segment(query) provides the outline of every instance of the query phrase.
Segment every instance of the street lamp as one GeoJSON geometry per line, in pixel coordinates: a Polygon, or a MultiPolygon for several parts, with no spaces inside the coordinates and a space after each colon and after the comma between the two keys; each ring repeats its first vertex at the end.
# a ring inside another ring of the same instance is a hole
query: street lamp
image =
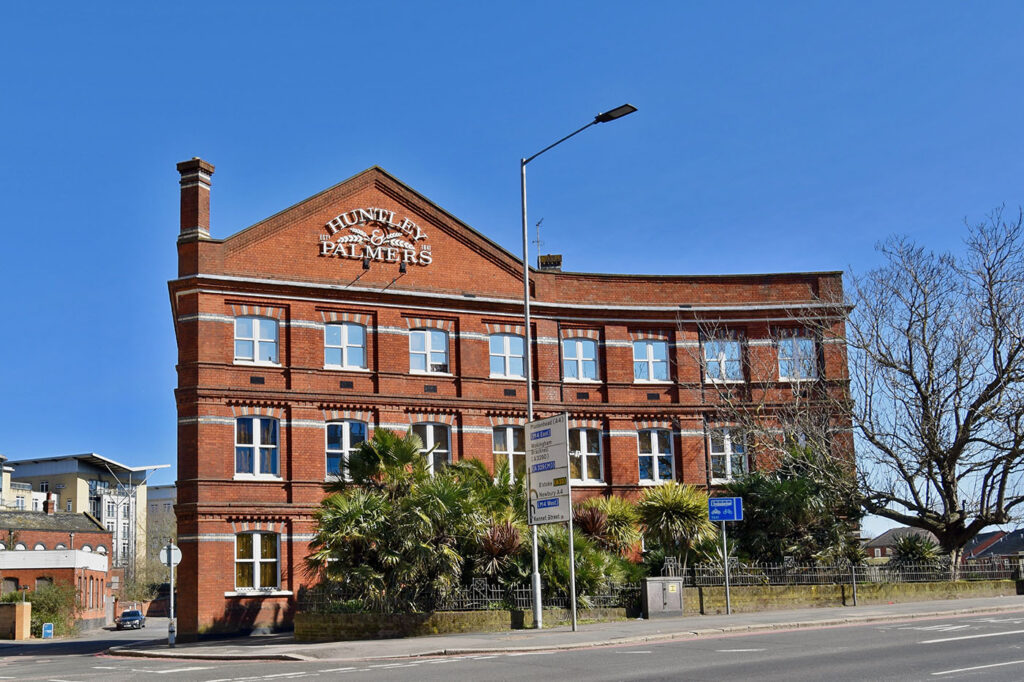
{"type": "MultiPolygon", "coordinates": [[[[527,421],[531,423],[534,419],[532,375],[532,339],[529,292],[529,272],[526,173],[526,165],[539,156],[569,139],[595,124],[612,121],[637,111],[636,107],[627,103],[606,112],[597,114],[593,120],[575,131],[551,144],[529,157],[521,159],[521,203],[523,250],[523,261],[524,339],[526,352],[525,363],[525,377],[527,389],[527,421]]],[[[537,537],[537,526],[533,524],[531,528],[532,542],[532,562],[533,566],[532,581],[534,603],[533,612],[535,625],[539,630],[542,626],[542,613],[541,584],[539,571],[537,537]]]]}

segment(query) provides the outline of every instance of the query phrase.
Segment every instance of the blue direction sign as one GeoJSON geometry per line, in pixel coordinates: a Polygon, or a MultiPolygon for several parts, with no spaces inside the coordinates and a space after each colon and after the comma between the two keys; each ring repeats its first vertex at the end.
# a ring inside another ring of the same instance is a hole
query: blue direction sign
{"type": "Polygon", "coordinates": [[[43,623],[42,628],[42,639],[48,639],[53,638],[54,627],[53,623],[43,623]]]}
{"type": "Polygon", "coordinates": [[[743,521],[742,498],[736,497],[720,498],[709,498],[708,502],[709,512],[709,520],[713,522],[736,521],[743,521]]]}

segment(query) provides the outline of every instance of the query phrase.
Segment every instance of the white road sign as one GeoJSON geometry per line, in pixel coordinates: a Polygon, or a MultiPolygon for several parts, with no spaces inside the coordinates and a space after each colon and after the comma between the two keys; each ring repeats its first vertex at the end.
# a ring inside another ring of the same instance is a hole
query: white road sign
{"type": "Polygon", "coordinates": [[[175,544],[167,544],[162,547],[160,551],[160,560],[163,565],[168,566],[175,566],[180,563],[182,556],[180,549],[175,544]]]}
{"type": "Polygon", "coordinates": [[[527,423],[526,428],[526,453],[528,496],[528,524],[535,525],[570,521],[572,516],[568,460],[568,420],[565,414],[527,423]]]}

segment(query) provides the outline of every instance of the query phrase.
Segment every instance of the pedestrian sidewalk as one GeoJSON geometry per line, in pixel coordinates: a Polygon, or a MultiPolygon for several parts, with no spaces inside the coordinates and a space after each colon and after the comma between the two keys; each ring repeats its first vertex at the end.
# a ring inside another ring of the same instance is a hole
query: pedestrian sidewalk
{"type": "Polygon", "coordinates": [[[1024,612],[1024,597],[974,598],[849,607],[830,607],[734,614],[580,624],[576,633],[570,627],[378,640],[314,643],[296,642],[291,634],[262,635],[180,644],[170,649],[165,639],[112,648],[107,652],[112,655],[156,658],[266,660],[308,660],[353,661],[445,655],[541,651],[719,636],[725,634],[785,629],[806,628],[996,612],[1024,612]]]}

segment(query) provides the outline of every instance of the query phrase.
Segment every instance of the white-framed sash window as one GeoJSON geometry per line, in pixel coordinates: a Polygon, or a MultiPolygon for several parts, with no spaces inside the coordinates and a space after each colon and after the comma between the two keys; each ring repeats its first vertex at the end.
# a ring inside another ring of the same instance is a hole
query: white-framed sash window
{"type": "Polygon", "coordinates": [[[525,350],[524,338],[518,335],[506,334],[494,334],[489,337],[489,344],[490,376],[496,378],[525,378],[524,354],[525,350]]]}
{"type": "Polygon", "coordinates": [[[601,443],[601,431],[593,428],[570,428],[569,433],[569,456],[570,478],[579,483],[603,483],[603,467],[601,443]]]}
{"type": "Polygon", "coordinates": [[[562,345],[563,353],[563,378],[567,381],[598,381],[597,364],[597,343],[594,339],[582,338],[563,339],[562,345]]]}
{"type": "Polygon", "coordinates": [[[410,373],[430,373],[445,374],[449,373],[448,352],[448,336],[447,332],[435,329],[415,329],[410,331],[410,373]]]}
{"type": "Polygon", "coordinates": [[[412,432],[424,443],[421,452],[427,459],[427,466],[430,473],[435,473],[451,463],[450,434],[450,428],[444,424],[426,423],[420,423],[412,425],[412,432]]]}
{"type": "Polygon", "coordinates": [[[261,532],[246,532],[235,535],[235,589],[239,591],[248,590],[275,590],[280,586],[279,555],[279,537],[277,533],[261,532]]]}
{"type": "Polygon", "coordinates": [[[235,317],[234,342],[234,359],[236,363],[244,363],[278,365],[278,323],[276,319],[250,316],[235,317]]]}
{"type": "Polygon", "coordinates": [[[250,476],[279,477],[279,428],[277,419],[265,417],[240,417],[235,420],[235,476],[250,476]]]}
{"type": "Polygon", "coordinates": [[[326,472],[328,476],[341,476],[348,480],[348,464],[351,454],[357,450],[361,443],[367,440],[367,423],[359,421],[346,421],[330,422],[326,424],[326,472]]]}
{"type": "Polygon", "coordinates": [[[647,429],[638,431],[638,459],[639,479],[641,483],[663,483],[674,479],[674,467],[672,437],[672,432],[668,429],[647,429]]]}
{"type": "Polygon", "coordinates": [[[662,340],[641,340],[633,342],[634,382],[667,382],[669,378],[668,343],[662,340]]]}
{"type": "Polygon", "coordinates": [[[325,368],[336,369],[363,369],[367,368],[366,357],[366,328],[362,325],[354,323],[327,323],[324,328],[324,358],[325,368]]]}

